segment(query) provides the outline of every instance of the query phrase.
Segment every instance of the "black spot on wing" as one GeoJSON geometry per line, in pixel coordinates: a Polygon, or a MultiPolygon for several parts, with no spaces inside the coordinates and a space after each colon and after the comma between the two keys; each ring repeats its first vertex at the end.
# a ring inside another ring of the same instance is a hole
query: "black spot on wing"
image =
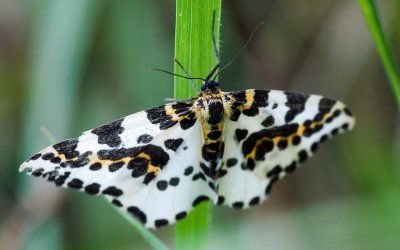
{"type": "Polygon", "coordinates": [[[50,160],[54,158],[56,156],[52,153],[47,153],[43,155],[42,158],[44,160],[50,160]]]}
{"type": "Polygon", "coordinates": [[[183,211],[178,213],[177,213],[175,217],[176,220],[180,220],[186,217],[187,216],[187,212],[183,211]]]}
{"type": "Polygon", "coordinates": [[[345,108],[344,111],[346,114],[346,115],[351,116],[353,116],[351,111],[347,108],[345,108]]]}
{"type": "Polygon", "coordinates": [[[215,184],[211,181],[209,181],[208,184],[210,188],[214,191],[215,191],[215,184]]]}
{"type": "Polygon", "coordinates": [[[199,196],[194,200],[192,206],[193,204],[193,208],[194,207],[199,204],[205,201],[207,201],[210,199],[206,196],[203,195],[199,196]]]}
{"type": "Polygon", "coordinates": [[[239,119],[241,112],[237,107],[232,106],[231,111],[231,113],[229,119],[233,121],[237,121],[239,119]]]}
{"type": "Polygon", "coordinates": [[[117,162],[115,162],[109,165],[109,170],[110,172],[114,172],[120,169],[125,163],[121,161],[117,162]]]}
{"type": "Polygon", "coordinates": [[[224,204],[225,200],[225,197],[223,196],[218,196],[218,198],[217,205],[221,205],[224,204]]]}
{"type": "Polygon", "coordinates": [[[254,197],[254,198],[250,200],[249,205],[250,206],[256,206],[260,204],[260,197],[254,197]]]}
{"type": "Polygon", "coordinates": [[[301,142],[301,137],[297,135],[293,137],[292,140],[292,144],[296,146],[300,144],[301,142]]]}
{"type": "Polygon", "coordinates": [[[278,145],[277,143],[279,149],[282,150],[286,149],[286,148],[288,145],[287,139],[281,139],[278,143],[278,145]]]}
{"type": "Polygon", "coordinates": [[[93,195],[95,195],[99,193],[100,188],[100,184],[96,183],[91,183],[93,184],[86,185],[84,189],[86,193],[93,195]]]}
{"type": "Polygon", "coordinates": [[[44,173],[44,169],[42,168],[37,168],[39,169],[34,169],[36,170],[32,171],[31,175],[38,177],[42,175],[44,173]]]}
{"type": "Polygon", "coordinates": [[[289,109],[286,114],[285,117],[285,122],[289,122],[293,120],[296,116],[304,111],[306,102],[309,97],[309,95],[294,93],[285,92],[287,99],[285,105],[290,108],[289,109]]]}
{"type": "Polygon", "coordinates": [[[49,161],[56,164],[61,162],[61,158],[57,156],[58,157],[56,157],[53,158],[49,161]]]}
{"type": "Polygon", "coordinates": [[[47,178],[48,181],[53,182],[54,182],[59,175],[59,172],[57,170],[53,170],[51,171],[50,171],[43,173],[42,177],[47,178]]]}
{"type": "Polygon", "coordinates": [[[105,144],[109,146],[110,147],[116,147],[120,145],[121,143],[121,139],[119,136],[124,130],[124,129],[121,125],[124,119],[123,118],[118,120],[117,120],[108,124],[101,126],[92,130],[91,133],[96,134],[98,137],[98,143],[101,144],[105,144]]]}
{"type": "Polygon", "coordinates": [[[299,162],[301,163],[305,161],[306,159],[307,161],[308,155],[308,154],[306,150],[301,150],[298,154],[299,158],[299,162]]]}
{"type": "Polygon", "coordinates": [[[120,189],[114,186],[109,186],[111,187],[108,187],[102,191],[102,194],[111,195],[109,196],[117,197],[121,196],[123,193],[124,192],[120,189]]]}
{"type": "Polygon", "coordinates": [[[282,170],[282,167],[279,165],[277,165],[269,171],[267,172],[266,177],[270,178],[278,176],[282,170]]]}
{"type": "Polygon", "coordinates": [[[248,134],[248,130],[246,129],[236,129],[235,132],[235,136],[237,141],[239,142],[245,138],[246,138],[247,134],[248,134]]]}
{"type": "Polygon", "coordinates": [[[72,160],[68,162],[66,162],[66,166],[73,168],[79,168],[85,166],[90,163],[90,161],[89,156],[93,154],[92,153],[91,151],[88,151],[80,155],[74,160],[72,160]]]}
{"type": "Polygon", "coordinates": [[[37,154],[31,157],[28,161],[35,160],[40,158],[42,154],[40,153],[37,154]]]}
{"type": "Polygon", "coordinates": [[[137,207],[135,206],[131,206],[127,208],[127,211],[130,213],[142,223],[145,224],[147,221],[147,217],[145,213],[137,207]]]}
{"type": "Polygon", "coordinates": [[[176,114],[181,115],[185,115],[191,112],[190,107],[191,109],[192,105],[191,103],[182,102],[178,102],[173,104],[172,103],[172,108],[174,109],[176,114]]]}
{"type": "Polygon", "coordinates": [[[297,166],[296,160],[295,162],[294,160],[290,165],[286,166],[284,170],[286,173],[291,173],[295,171],[297,166]]]}
{"type": "Polygon", "coordinates": [[[217,205],[221,205],[224,204],[225,200],[225,197],[221,195],[219,195],[218,198],[217,205]]]}
{"type": "Polygon", "coordinates": [[[266,188],[265,190],[265,194],[267,195],[271,192],[272,188],[272,186],[280,179],[277,177],[275,177],[271,179],[269,183],[268,183],[266,188]]]}
{"type": "Polygon", "coordinates": [[[102,164],[98,162],[91,164],[89,168],[90,170],[95,171],[100,170],[102,166],[102,164]]]}
{"type": "Polygon", "coordinates": [[[194,170],[193,166],[191,166],[187,167],[184,171],[184,175],[186,176],[190,176],[188,175],[192,174],[193,170],[194,170]]]}
{"type": "Polygon", "coordinates": [[[162,191],[166,190],[168,186],[168,182],[164,180],[161,180],[157,182],[157,188],[161,191],[162,191]]]}
{"type": "Polygon", "coordinates": [[[313,152],[313,153],[317,151],[319,147],[319,146],[318,142],[316,142],[312,144],[311,148],[311,152],[313,152]]]}
{"type": "Polygon", "coordinates": [[[226,164],[228,168],[231,167],[235,166],[238,162],[237,158],[229,158],[228,160],[227,158],[226,164]]]}
{"type": "Polygon", "coordinates": [[[180,122],[180,127],[185,130],[191,127],[195,124],[197,119],[196,118],[195,113],[191,111],[187,116],[181,118],[183,119],[180,122]]]}
{"type": "Polygon", "coordinates": [[[268,104],[268,95],[270,91],[268,90],[254,90],[254,99],[253,106],[260,107],[266,107],[268,104]]]}
{"type": "Polygon", "coordinates": [[[249,108],[242,111],[243,114],[247,116],[253,117],[259,114],[259,109],[253,102],[253,105],[249,108]]]}
{"type": "Polygon", "coordinates": [[[313,120],[317,122],[322,120],[325,114],[329,113],[334,105],[335,105],[336,101],[326,98],[322,98],[319,103],[318,107],[319,111],[315,116],[313,120]]]}
{"type": "Polygon", "coordinates": [[[241,112],[239,109],[239,105],[240,106],[247,102],[246,99],[246,95],[245,91],[240,91],[232,93],[232,96],[235,101],[232,104],[231,109],[231,113],[229,119],[233,121],[237,121],[239,119],[241,112]]]}
{"type": "Polygon", "coordinates": [[[77,147],[78,143],[78,139],[70,139],[63,141],[52,146],[60,155],[64,155],[67,160],[70,159],[77,157],[79,154],[79,152],[75,150],[77,147]]]}
{"type": "Polygon", "coordinates": [[[143,184],[147,184],[146,185],[150,183],[156,176],[157,175],[153,172],[149,172],[151,173],[146,174],[144,180],[143,179],[143,184]]]}
{"type": "Polygon", "coordinates": [[[200,172],[198,173],[193,175],[192,180],[195,181],[201,179],[204,181],[208,181],[207,180],[204,174],[200,172]]]}
{"type": "Polygon", "coordinates": [[[143,134],[139,136],[137,140],[137,143],[148,143],[154,138],[151,135],[147,134],[143,134]]]}
{"type": "Polygon", "coordinates": [[[68,177],[69,177],[70,173],[71,172],[66,172],[62,175],[60,175],[56,178],[55,178],[54,182],[56,186],[62,186],[65,182],[68,177]]]}
{"type": "Polygon", "coordinates": [[[171,150],[176,151],[182,143],[183,141],[182,137],[177,139],[166,139],[168,140],[164,141],[164,144],[166,148],[171,150]]]}
{"type": "Polygon", "coordinates": [[[265,127],[269,127],[273,125],[274,125],[274,118],[273,116],[270,116],[266,117],[262,123],[260,124],[265,127]]]}
{"type": "Polygon", "coordinates": [[[118,207],[122,207],[124,205],[117,199],[113,199],[112,201],[112,205],[113,204],[118,207]]]}
{"type": "Polygon", "coordinates": [[[127,168],[133,171],[131,172],[132,177],[137,178],[142,176],[146,174],[148,169],[148,163],[149,163],[147,159],[139,157],[135,158],[130,161],[129,162],[127,168]]]}
{"type": "Polygon", "coordinates": [[[82,180],[76,178],[72,179],[68,184],[68,187],[71,188],[77,189],[81,189],[83,184],[82,180]]]}
{"type": "Polygon", "coordinates": [[[180,180],[179,177],[172,177],[169,181],[169,185],[173,186],[177,186],[178,185],[180,180]]]}
{"type": "Polygon", "coordinates": [[[233,208],[236,209],[242,209],[244,207],[244,203],[242,202],[234,202],[232,205],[233,208]]]}
{"type": "Polygon", "coordinates": [[[155,221],[155,227],[158,228],[165,226],[169,224],[168,220],[164,219],[159,219],[155,221]]]}

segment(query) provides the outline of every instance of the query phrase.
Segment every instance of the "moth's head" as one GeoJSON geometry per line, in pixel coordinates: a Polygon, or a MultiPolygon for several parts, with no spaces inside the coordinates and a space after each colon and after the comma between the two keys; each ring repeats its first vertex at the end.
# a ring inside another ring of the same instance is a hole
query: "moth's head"
{"type": "Polygon", "coordinates": [[[202,91],[211,90],[209,91],[217,90],[219,89],[219,85],[217,80],[207,80],[209,81],[204,81],[201,86],[201,91],[202,91]]]}

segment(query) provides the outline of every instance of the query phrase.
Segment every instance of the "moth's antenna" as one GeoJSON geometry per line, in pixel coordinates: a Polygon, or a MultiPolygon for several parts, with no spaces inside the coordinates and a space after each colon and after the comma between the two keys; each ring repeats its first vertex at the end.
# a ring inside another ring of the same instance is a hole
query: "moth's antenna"
{"type": "Polygon", "coordinates": [[[176,76],[179,77],[186,79],[189,79],[191,81],[194,88],[197,94],[199,94],[199,92],[197,88],[195,86],[193,80],[200,80],[205,81],[205,79],[201,78],[197,78],[185,76],[173,73],[174,72],[170,72],[166,70],[155,68],[152,69],[152,70],[161,72],[166,73],[170,75],[176,76]]]}
{"type": "Polygon", "coordinates": [[[222,67],[217,73],[214,77],[214,81],[219,74],[222,71],[232,64],[243,51],[248,45],[252,38],[256,32],[264,22],[265,21],[262,21],[255,27],[250,36],[246,42],[238,52],[229,62],[229,63],[222,67]]]}
{"type": "Polygon", "coordinates": [[[188,79],[189,79],[192,85],[192,86],[196,92],[197,96],[199,93],[199,91],[196,86],[193,80],[194,79],[200,79],[205,80],[201,78],[194,78],[190,76],[190,75],[179,61],[175,58],[174,60],[177,65],[183,70],[187,77],[185,78],[188,79]]]}
{"type": "Polygon", "coordinates": [[[205,79],[205,82],[208,82],[209,80],[213,75],[219,67],[219,63],[217,63],[211,70],[208,74],[205,79]]]}
{"type": "Polygon", "coordinates": [[[218,63],[219,66],[220,63],[220,57],[219,52],[216,45],[215,32],[215,9],[213,12],[212,29],[212,39],[214,51],[215,52],[218,63]]]}

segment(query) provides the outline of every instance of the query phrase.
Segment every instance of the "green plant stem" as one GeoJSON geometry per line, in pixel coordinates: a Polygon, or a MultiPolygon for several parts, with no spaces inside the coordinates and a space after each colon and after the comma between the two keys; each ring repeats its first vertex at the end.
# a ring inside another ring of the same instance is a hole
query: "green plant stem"
{"type": "Polygon", "coordinates": [[[397,103],[399,110],[400,108],[400,80],[398,66],[395,60],[382,28],[377,11],[376,5],[374,0],[359,0],[359,4],[361,8],[375,43],[386,73],[389,79],[390,85],[395,96],[397,103]]]}
{"type": "MultiPolygon", "coordinates": [[[[220,0],[194,0],[190,1],[184,0],[177,0],[176,5],[176,22],[175,45],[175,58],[180,61],[187,71],[194,77],[205,77],[211,69],[216,65],[217,61],[213,48],[211,32],[213,16],[215,10],[215,33],[217,48],[219,44],[219,32],[221,5],[220,0]]],[[[204,202],[196,207],[187,218],[177,223],[176,230],[176,249],[204,249],[207,245],[210,228],[210,206],[209,202],[204,202]]],[[[174,91],[174,97],[177,99],[187,99],[197,94],[187,79],[175,78],[174,91]]],[[[175,73],[183,75],[186,74],[175,64],[175,73]]],[[[198,89],[202,82],[196,82],[198,89]]]]}

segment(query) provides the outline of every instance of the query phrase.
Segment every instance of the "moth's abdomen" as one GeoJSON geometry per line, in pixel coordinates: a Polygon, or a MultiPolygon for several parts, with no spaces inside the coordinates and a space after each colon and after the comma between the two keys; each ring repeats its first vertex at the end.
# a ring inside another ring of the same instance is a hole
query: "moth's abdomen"
{"type": "Polygon", "coordinates": [[[223,147],[222,136],[224,124],[224,120],[225,114],[224,107],[220,99],[209,100],[209,101],[204,113],[204,116],[202,120],[203,136],[204,136],[205,142],[202,148],[202,155],[205,160],[209,162],[216,162],[221,156],[223,152],[223,147]]]}

